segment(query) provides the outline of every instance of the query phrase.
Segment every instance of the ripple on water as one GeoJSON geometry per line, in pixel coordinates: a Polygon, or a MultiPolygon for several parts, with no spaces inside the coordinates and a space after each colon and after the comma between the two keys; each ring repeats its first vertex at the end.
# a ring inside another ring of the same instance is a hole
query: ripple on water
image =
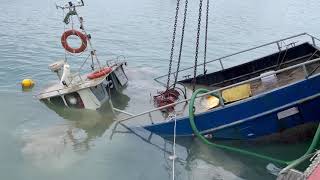
{"type": "MultiPolygon", "coordinates": [[[[24,130],[21,134],[22,147],[21,151],[25,159],[31,162],[35,166],[46,169],[49,168],[64,169],[72,166],[82,159],[81,154],[74,153],[77,142],[82,140],[86,138],[86,134],[80,129],[74,129],[67,125],[59,125],[41,129],[31,129],[33,130],[28,129],[24,130]]],[[[76,150],[79,150],[79,146],[77,148],[76,150]]]]}
{"type": "MultiPolygon", "coordinates": [[[[62,179],[89,179],[93,177],[100,179],[140,179],[170,179],[171,167],[163,157],[163,152],[132,135],[122,134],[116,139],[109,140],[104,135],[109,133],[113,118],[105,117],[105,113],[99,114],[87,112],[83,113],[57,112],[48,108],[31,96],[50,81],[56,80],[56,75],[49,71],[48,64],[64,56],[59,37],[63,31],[62,13],[54,8],[55,0],[12,1],[2,1],[0,8],[0,97],[1,133],[5,133],[1,142],[15,142],[11,132],[16,132],[21,148],[11,152],[13,146],[2,146],[1,155],[18,157],[22,153],[23,161],[9,159],[5,164],[0,165],[1,175],[10,179],[12,171],[1,171],[9,162],[15,168],[16,173],[27,179],[48,179],[39,172],[40,168],[48,174],[52,174],[51,179],[63,175],[62,179]],[[37,83],[32,93],[22,93],[19,84],[22,78],[32,77],[37,83]],[[72,165],[80,169],[71,169],[72,165]],[[57,169],[59,173],[51,172],[57,169]]],[[[123,0],[111,1],[97,0],[95,1],[86,1],[87,6],[81,10],[87,30],[92,34],[92,41],[103,62],[111,56],[121,54],[127,57],[128,64],[127,71],[130,81],[123,98],[125,102],[118,105],[124,109],[136,113],[153,107],[150,95],[163,88],[152,79],[168,72],[168,62],[171,45],[172,27],[176,1],[168,0],[123,0]]],[[[208,59],[212,59],[286,36],[302,32],[309,32],[319,36],[319,26],[317,22],[320,17],[318,10],[320,0],[281,0],[256,1],[216,0],[211,7],[209,26],[208,51],[208,59]]],[[[177,165],[180,179],[241,179],[236,176],[254,179],[270,178],[265,171],[264,164],[256,162],[248,163],[247,159],[242,163],[234,160],[239,158],[222,152],[206,151],[207,147],[192,142],[194,147],[180,147],[186,151],[195,151],[187,158],[189,164],[177,165]]],[[[195,42],[198,7],[198,1],[189,1],[189,7],[183,51],[182,67],[192,66],[194,62],[195,42]]],[[[81,61],[70,58],[70,62],[73,66],[80,65],[81,61]]],[[[243,59],[230,59],[229,66],[239,62],[243,59]]],[[[203,46],[200,46],[199,63],[203,58],[203,46]]],[[[176,38],[175,56],[176,56],[180,39],[176,38]]],[[[210,70],[218,68],[214,64],[210,70]]],[[[177,31],[178,37],[182,31],[177,31]]],[[[179,22],[178,29],[182,26],[179,22]]]]}

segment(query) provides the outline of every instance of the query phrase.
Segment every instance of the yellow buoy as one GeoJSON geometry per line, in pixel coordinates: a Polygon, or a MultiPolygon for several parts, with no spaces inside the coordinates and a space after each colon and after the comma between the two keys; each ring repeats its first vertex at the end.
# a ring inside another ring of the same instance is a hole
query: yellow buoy
{"type": "Polygon", "coordinates": [[[25,89],[29,89],[33,87],[35,83],[34,82],[33,80],[29,79],[24,79],[21,83],[22,88],[25,89]]]}

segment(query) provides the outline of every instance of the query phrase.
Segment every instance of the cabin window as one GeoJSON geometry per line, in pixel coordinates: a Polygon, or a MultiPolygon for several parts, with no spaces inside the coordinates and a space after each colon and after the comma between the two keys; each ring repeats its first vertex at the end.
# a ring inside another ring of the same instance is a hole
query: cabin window
{"type": "Polygon", "coordinates": [[[61,96],[57,96],[55,97],[51,97],[49,101],[51,101],[49,102],[57,106],[65,106],[65,104],[61,96]]]}
{"type": "Polygon", "coordinates": [[[64,96],[65,100],[69,107],[76,108],[84,108],[84,105],[82,100],[80,96],[77,92],[73,92],[73,93],[68,94],[64,96]]]}
{"type": "Polygon", "coordinates": [[[122,68],[123,67],[121,67],[117,68],[114,72],[115,76],[116,74],[117,79],[121,85],[121,86],[125,86],[123,85],[127,84],[128,80],[127,77],[124,72],[122,68]]]}
{"type": "Polygon", "coordinates": [[[96,97],[99,101],[101,101],[105,98],[106,94],[106,93],[102,85],[100,84],[98,85],[90,88],[92,92],[96,97]]]}

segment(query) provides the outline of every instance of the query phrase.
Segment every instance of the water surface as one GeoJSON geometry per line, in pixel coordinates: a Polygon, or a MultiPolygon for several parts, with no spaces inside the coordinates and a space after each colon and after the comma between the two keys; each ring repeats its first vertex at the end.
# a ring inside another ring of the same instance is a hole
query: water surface
{"type": "MultiPolygon", "coordinates": [[[[33,95],[49,82],[56,80],[56,76],[48,70],[48,65],[58,59],[64,57],[64,51],[60,44],[60,36],[63,31],[62,12],[55,9],[53,0],[41,1],[14,0],[10,1],[0,0],[0,100],[0,140],[1,144],[0,163],[1,179],[107,179],[171,179],[172,164],[168,158],[172,149],[172,144],[159,137],[153,135],[152,144],[146,142],[142,137],[147,137],[145,132],[139,132],[141,136],[119,133],[111,137],[114,120],[119,115],[112,115],[104,111],[100,112],[56,109],[50,109],[36,99],[33,95]],[[24,78],[33,78],[37,83],[32,92],[22,92],[18,83],[24,78]]],[[[136,113],[150,107],[150,93],[153,94],[162,87],[156,83],[152,79],[167,72],[171,41],[173,19],[176,2],[172,0],[124,0],[110,1],[96,0],[86,2],[86,7],[79,11],[84,16],[87,29],[92,35],[92,40],[101,60],[105,60],[120,54],[127,57],[128,64],[127,71],[130,81],[128,88],[124,92],[125,96],[119,97],[117,104],[122,109],[136,113]]],[[[211,1],[208,46],[208,60],[230,53],[301,32],[308,32],[318,37],[320,13],[318,13],[319,1],[315,0],[302,1],[298,0],[272,0],[264,1],[246,0],[240,1],[232,0],[226,1],[211,1]]],[[[197,140],[187,140],[177,146],[176,179],[270,179],[275,177],[266,170],[267,162],[249,158],[207,147],[197,140]]],[[[182,64],[183,68],[193,64],[198,2],[193,0],[189,4],[189,10],[182,64]]],[[[270,149],[274,152],[285,151],[288,145],[265,146],[259,145],[258,149],[270,149]]],[[[294,153],[302,152],[304,144],[293,144],[292,147],[302,147],[294,153]]],[[[75,66],[80,65],[82,61],[74,59],[69,63],[75,66]]],[[[246,59],[228,61],[229,65],[242,62],[246,59]]],[[[203,46],[199,53],[203,52],[203,46]]]]}

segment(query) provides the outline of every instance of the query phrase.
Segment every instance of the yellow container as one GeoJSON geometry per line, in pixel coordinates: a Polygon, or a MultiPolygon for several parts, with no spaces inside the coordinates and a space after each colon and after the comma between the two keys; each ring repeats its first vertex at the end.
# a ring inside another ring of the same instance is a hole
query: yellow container
{"type": "Polygon", "coordinates": [[[222,92],[222,96],[225,102],[226,103],[238,101],[249,97],[252,95],[251,88],[250,84],[244,84],[242,85],[241,85],[227,89],[223,91],[222,92]]]}

